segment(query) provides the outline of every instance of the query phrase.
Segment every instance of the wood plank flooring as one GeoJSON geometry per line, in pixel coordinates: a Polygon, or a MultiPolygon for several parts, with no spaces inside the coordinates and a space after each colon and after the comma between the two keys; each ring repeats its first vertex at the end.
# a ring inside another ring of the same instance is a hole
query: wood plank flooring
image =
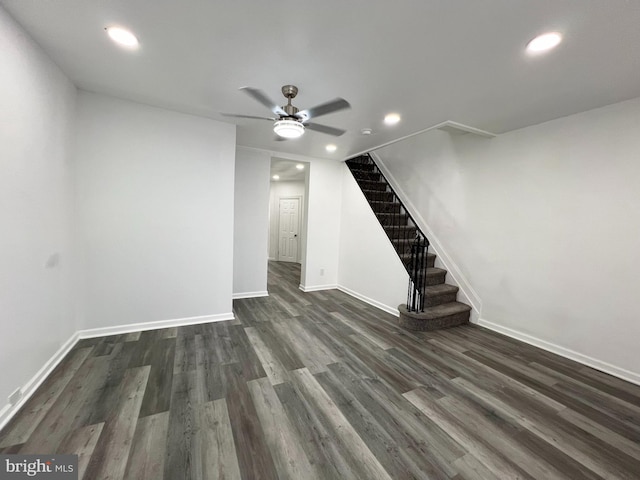
{"type": "Polygon", "coordinates": [[[640,479],[640,388],[566,359],[472,325],[442,331],[418,333],[399,329],[397,319],[336,290],[303,294],[299,289],[299,264],[270,263],[269,297],[238,300],[233,303],[237,320],[81,340],[0,435],[0,453],[77,453],[81,478],[89,480],[110,479],[342,479],[640,479]]]}

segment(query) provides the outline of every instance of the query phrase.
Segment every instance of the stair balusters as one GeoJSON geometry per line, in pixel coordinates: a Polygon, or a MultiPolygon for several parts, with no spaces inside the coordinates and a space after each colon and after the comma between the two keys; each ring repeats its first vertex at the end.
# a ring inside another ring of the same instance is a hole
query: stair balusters
{"type": "Polygon", "coordinates": [[[365,154],[346,161],[346,163],[362,190],[369,203],[397,252],[410,278],[408,290],[407,307],[411,312],[424,312],[427,269],[427,252],[429,243],[425,236],[420,230],[369,154],[365,154]]]}

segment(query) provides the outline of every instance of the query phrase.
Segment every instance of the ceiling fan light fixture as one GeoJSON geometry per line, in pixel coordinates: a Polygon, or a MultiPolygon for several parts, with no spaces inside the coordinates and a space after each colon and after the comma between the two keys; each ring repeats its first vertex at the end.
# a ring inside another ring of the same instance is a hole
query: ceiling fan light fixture
{"type": "Polygon", "coordinates": [[[278,135],[284,138],[297,138],[303,135],[305,130],[304,126],[302,123],[295,120],[287,119],[282,119],[275,122],[273,130],[278,135]]]}

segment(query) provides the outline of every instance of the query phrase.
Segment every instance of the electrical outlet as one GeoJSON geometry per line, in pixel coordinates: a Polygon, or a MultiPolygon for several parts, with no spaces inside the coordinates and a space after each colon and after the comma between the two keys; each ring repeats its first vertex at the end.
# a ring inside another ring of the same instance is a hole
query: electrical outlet
{"type": "Polygon", "coordinates": [[[22,390],[19,388],[14,391],[14,392],[10,394],[8,398],[10,405],[15,405],[22,398],[23,394],[22,390]]]}

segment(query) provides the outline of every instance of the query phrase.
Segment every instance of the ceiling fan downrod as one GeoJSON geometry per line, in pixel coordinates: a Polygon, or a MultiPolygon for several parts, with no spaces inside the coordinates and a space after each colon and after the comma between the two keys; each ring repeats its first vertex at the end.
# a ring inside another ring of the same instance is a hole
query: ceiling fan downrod
{"type": "Polygon", "coordinates": [[[284,85],[281,90],[283,95],[288,99],[288,103],[282,107],[289,117],[294,117],[298,113],[299,109],[291,104],[291,99],[296,97],[298,90],[297,86],[291,85],[284,85]]]}

